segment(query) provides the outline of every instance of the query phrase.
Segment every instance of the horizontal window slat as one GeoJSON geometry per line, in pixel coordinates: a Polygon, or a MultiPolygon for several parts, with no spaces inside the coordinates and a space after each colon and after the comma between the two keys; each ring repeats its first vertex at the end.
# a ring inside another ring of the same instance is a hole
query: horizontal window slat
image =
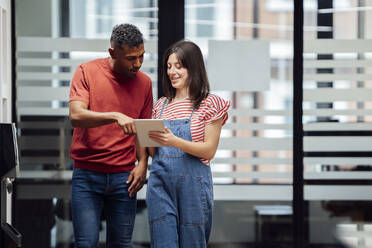
{"type": "Polygon", "coordinates": [[[327,102],[338,101],[370,101],[372,100],[371,95],[372,97],[372,89],[363,88],[357,89],[339,89],[325,88],[321,88],[323,89],[319,89],[305,90],[303,91],[303,95],[304,101],[320,102],[321,101],[327,102]]]}
{"type": "Polygon", "coordinates": [[[368,67],[372,66],[372,60],[342,60],[336,59],[338,60],[304,60],[304,68],[347,68],[354,67],[352,68],[359,67],[368,67]]]}
{"type": "Polygon", "coordinates": [[[228,158],[215,158],[212,160],[212,164],[261,164],[259,165],[266,164],[289,164],[293,163],[291,158],[238,158],[230,157],[228,158]]]}
{"type": "Polygon", "coordinates": [[[27,80],[31,81],[40,80],[62,80],[69,81],[72,79],[73,75],[73,73],[69,72],[61,72],[57,73],[45,72],[18,72],[17,75],[17,80],[27,80]]]}
{"type": "MultiPolygon", "coordinates": [[[[95,39],[73,38],[61,38],[39,37],[18,37],[17,42],[17,52],[51,52],[55,51],[62,52],[78,51],[101,52],[107,52],[107,50],[110,46],[109,40],[105,39],[95,39]]],[[[146,53],[155,53],[157,50],[157,40],[148,40],[144,42],[146,53]]]]}
{"type": "Polygon", "coordinates": [[[367,116],[372,115],[372,109],[344,109],[342,110],[338,109],[308,109],[303,111],[304,115],[309,116],[334,116],[338,115],[353,116],[367,116]]]}
{"type": "Polygon", "coordinates": [[[336,200],[349,201],[347,200],[354,201],[358,200],[365,201],[371,201],[372,197],[372,186],[358,185],[337,185],[333,186],[325,185],[304,185],[304,200],[336,200]]]}
{"type": "MultiPolygon", "coordinates": [[[[372,116],[372,109],[304,109],[303,114],[305,116],[333,116],[337,115],[354,116],[372,116]]],[[[235,116],[239,117],[252,116],[262,117],[269,116],[279,116],[292,117],[292,110],[274,110],[252,109],[230,109],[228,112],[230,117],[235,116]]]]}
{"type": "Polygon", "coordinates": [[[318,136],[305,136],[304,139],[304,152],[312,152],[317,151],[321,152],[334,151],[351,151],[349,152],[356,151],[372,151],[372,137],[346,136],[337,136],[339,137],[331,136],[322,137],[318,136]]]}
{"type": "Polygon", "coordinates": [[[304,164],[307,165],[320,164],[339,165],[359,164],[364,164],[369,165],[367,164],[372,164],[372,158],[368,157],[305,157],[304,160],[304,164]]]}
{"type": "Polygon", "coordinates": [[[304,124],[304,130],[307,131],[346,131],[351,130],[349,131],[355,130],[359,130],[357,131],[364,130],[372,130],[372,123],[345,123],[325,122],[321,122],[317,123],[312,123],[304,124]]]}
{"type": "MultiPolygon", "coordinates": [[[[76,67],[83,63],[88,61],[92,59],[89,58],[85,59],[69,59],[63,58],[59,59],[39,58],[23,58],[21,57],[17,59],[17,66],[46,67],[59,66],[68,67],[72,67],[72,71],[74,71],[76,67]]],[[[141,68],[142,70],[146,69],[155,68],[157,65],[157,61],[153,60],[154,61],[150,61],[145,59],[141,68]]]]}
{"type": "Polygon", "coordinates": [[[287,130],[292,130],[292,125],[288,124],[275,124],[247,123],[226,123],[223,127],[223,129],[242,130],[287,130]]]}
{"type": "Polygon", "coordinates": [[[53,101],[51,100],[68,101],[69,99],[69,87],[37,87],[25,86],[21,86],[19,87],[18,88],[18,99],[24,101],[53,101]]]}
{"type": "Polygon", "coordinates": [[[21,128],[28,129],[72,129],[72,127],[69,121],[42,121],[44,122],[38,121],[22,121],[17,123],[17,127],[23,129],[21,128]]]}
{"type": "MultiPolygon", "coordinates": [[[[20,81],[22,80],[27,81],[39,81],[52,80],[56,80],[71,81],[73,77],[74,73],[68,72],[60,72],[56,73],[46,72],[19,72],[17,75],[17,80],[20,81]]],[[[146,75],[150,77],[152,81],[156,81],[158,76],[154,73],[146,73],[146,75]]]]}
{"type": "Polygon", "coordinates": [[[328,81],[345,80],[350,80],[359,81],[372,80],[372,74],[353,74],[351,73],[347,74],[343,73],[337,74],[339,73],[331,74],[326,73],[322,74],[308,74],[304,73],[304,80],[324,81],[328,81]]]}
{"type": "Polygon", "coordinates": [[[290,110],[273,110],[255,109],[230,109],[228,112],[230,116],[287,116],[292,115],[292,111],[290,110]]]}
{"type": "Polygon", "coordinates": [[[238,171],[234,172],[213,172],[213,177],[223,177],[251,179],[288,179],[292,180],[292,173],[280,172],[241,172],[238,171]]]}
{"type": "MultiPolygon", "coordinates": [[[[42,164],[55,164],[60,162],[60,157],[34,157],[22,156],[21,155],[20,160],[21,167],[23,167],[23,169],[27,169],[22,166],[30,165],[35,164],[39,165],[42,164]]],[[[72,159],[68,157],[68,154],[67,154],[64,159],[65,159],[65,163],[72,163],[73,161],[72,159]]]]}
{"type": "Polygon", "coordinates": [[[310,40],[304,40],[304,53],[318,53],[322,54],[322,53],[326,54],[335,53],[355,53],[372,52],[372,40],[366,39],[314,39],[310,40]]]}
{"type": "Polygon", "coordinates": [[[304,179],[309,180],[323,180],[327,179],[336,180],[371,180],[372,178],[372,172],[364,171],[365,172],[347,171],[339,171],[335,172],[305,172],[304,175],[304,179]]]}
{"type": "Polygon", "coordinates": [[[257,150],[255,151],[264,150],[292,150],[292,138],[260,138],[250,137],[248,138],[221,138],[220,140],[219,149],[234,150],[257,150]]]}
{"type": "Polygon", "coordinates": [[[69,108],[65,107],[66,108],[50,108],[44,107],[46,108],[38,107],[18,107],[18,111],[17,111],[19,115],[32,116],[38,115],[43,116],[68,116],[69,114],[69,108]]]}
{"type": "MultiPolygon", "coordinates": [[[[304,131],[361,131],[365,130],[367,131],[372,130],[372,127],[371,123],[346,123],[324,122],[317,123],[312,123],[304,124],[304,131]]],[[[226,123],[223,127],[223,129],[232,130],[292,130],[293,125],[289,124],[276,124],[254,123],[226,123]]]]}
{"type": "MultiPolygon", "coordinates": [[[[59,150],[60,148],[60,137],[58,136],[25,136],[23,135],[19,140],[19,146],[20,150],[59,150]]],[[[70,141],[66,140],[64,146],[65,149],[69,149],[70,145],[71,145],[70,141]]]]}
{"type": "Polygon", "coordinates": [[[267,201],[265,200],[274,201],[291,201],[292,199],[293,190],[291,185],[214,185],[214,200],[227,200],[231,201],[250,200],[262,200],[267,201]]]}

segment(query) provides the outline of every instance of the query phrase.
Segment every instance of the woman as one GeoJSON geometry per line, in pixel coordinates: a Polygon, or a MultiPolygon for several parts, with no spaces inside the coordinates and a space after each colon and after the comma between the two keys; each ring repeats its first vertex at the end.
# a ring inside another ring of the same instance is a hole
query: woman
{"type": "Polygon", "coordinates": [[[147,201],[150,226],[152,248],[174,248],[179,247],[190,248],[207,247],[211,229],[213,202],[213,188],[211,172],[209,163],[216,153],[222,126],[228,118],[227,113],[230,103],[219,97],[209,93],[209,85],[201,51],[197,45],[189,41],[181,41],[174,44],[166,51],[162,67],[163,71],[163,88],[165,95],[156,102],[153,112],[153,118],[164,119],[166,127],[165,132],[150,132],[149,137],[163,146],[158,148],[149,148],[150,155],[153,157],[147,189],[147,201]]]}

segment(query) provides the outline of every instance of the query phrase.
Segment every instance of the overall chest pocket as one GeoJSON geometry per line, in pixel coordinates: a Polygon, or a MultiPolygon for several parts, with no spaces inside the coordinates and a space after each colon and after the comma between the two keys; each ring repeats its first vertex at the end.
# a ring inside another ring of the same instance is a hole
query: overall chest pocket
{"type": "MultiPolygon", "coordinates": [[[[180,121],[170,125],[166,125],[172,132],[174,135],[180,138],[187,140],[191,140],[191,136],[188,121],[180,121]]],[[[185,154],[185,152],[177,148],[170,146],[168,147],[159,147],[159,153],[160,157],[166,157],[170,158],[183,157],[185,154]]]]}

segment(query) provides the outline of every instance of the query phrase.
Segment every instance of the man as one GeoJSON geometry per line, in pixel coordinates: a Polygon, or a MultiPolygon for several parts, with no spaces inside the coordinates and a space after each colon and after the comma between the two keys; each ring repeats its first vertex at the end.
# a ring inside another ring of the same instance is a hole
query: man
{"type": "Polygon", "coordinates": [[[70,155],[74,160],[74,168],[72,182],[72,195],[71,199],[72,217],[76,248],[97,247],[99,239],[100,216],[103,207],[107,224],[107,247],[131,247],[131,239],[136,211],[136,192],[142,188],[146,177],[147,165],[147,154],[145,148],[136,148],[134,119],[151,118],[151,114],[153,102],[151,79],[140,71],[144,56],[144,47],[142,34],[135,26],[128,24],[122,24],[114,27],[110,40],[111,46],[108,50],[111,57],[102,59],[97,59],[80,65],[77,69],[71,82],[70,95],[70,119],[74,128],[74,132],[70,155]],[[137,158],[138,164],[134,166],[137,158]]]}

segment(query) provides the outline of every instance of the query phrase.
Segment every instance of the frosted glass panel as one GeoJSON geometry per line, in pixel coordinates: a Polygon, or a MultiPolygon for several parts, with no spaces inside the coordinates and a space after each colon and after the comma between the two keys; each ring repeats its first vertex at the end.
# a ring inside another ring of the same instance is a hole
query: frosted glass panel
{"type": "Polygon", "coordinates": [[[208,48],[209,50],[208,67],[208,74],[211,84],[212,90],[226,90],[227,86],[231,91],[265,91],[270,89],[270,45],[269,41],[259,40],[228,40],[209,40],[208,48]]]}

